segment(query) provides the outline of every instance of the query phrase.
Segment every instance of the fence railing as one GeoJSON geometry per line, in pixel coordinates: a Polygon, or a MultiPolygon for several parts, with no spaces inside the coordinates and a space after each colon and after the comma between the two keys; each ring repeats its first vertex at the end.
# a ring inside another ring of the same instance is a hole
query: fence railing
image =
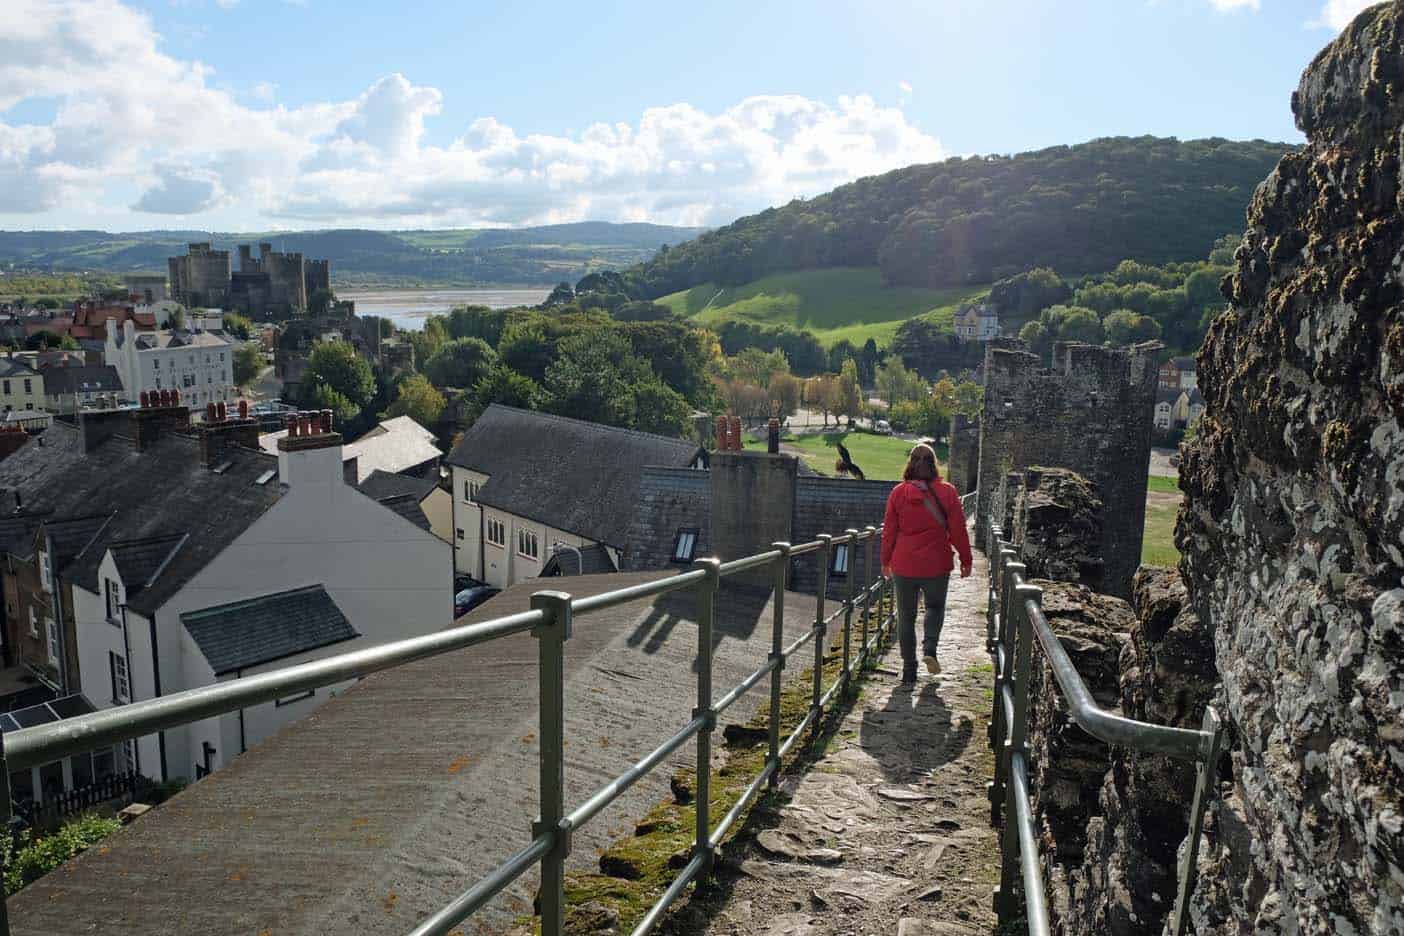
{"type": "Polygon", "coordinates": [[[30,827],[45,827],[55,825],[64,819],[75,814],[109,802],[114,799],[135,797],[143,785],[142,779],[134,772],[108,775],[100,780],[51,795],[46,795],[42,802],[29,800],[12,807],[13,814],[22,818],[30,827]]]}
{"type": "MultiPolygon", "coordinates": [[[[697,758],[696,839],[690,860],[634,929],[634,936],[649,933],[689,884],[710,871],[717,848],[760,791],[777,780],[782,760],[810,732],[818,731],[826,704],[851,686],[854,672],[853,638],[857,636],[857,669],[870,667],[896,616],[889,609],[890,585],[873,571],[881,529],[871,526],[797,545],[776,542],[768,551],[724,563],[712,558],[698,560],[687,572],[578,599],[558,590],[534,593],[529,611],[364,649],[5,734],[0,740],[0,804],[9,820],[9,773],[257,704],[517,634],[532,633],[538,642],[540,804],[530,843],[414,928],[412,936],[444,936],[537,864],[541,865],[540,911],[542,936],[561,936],[565,918],[564,876],[573,834],[695,736],[697,758]],[[691,719],[672,736],[567,813],[564,798],[564,649],[577,619],[621,604],[692,588],[697,601],[697,699],[691,719]],[[711,658],[720,580],[747,570],[771,571],[773,622],[770,652],[762,665],[718,699],[714,695],[711,658]],[[718,716],[769,676],[768,753],[764,765],[732,808],[714,825],[709,814],[711,743],[718,716]],[[815,553],[819,572],[814,622],[801,637],[784,643],[785,590],[791,559],[815,553]],[[809,642],[814,642],[811,702],[806,715],[788,736],[781,738],[782,671],[809,642]],[[825,610],[834,546],[847,545],[849,556],[846,596],[831,613],[825,610]],[[842,617],[842,668],[831,686],[822,685],[829,627],[842,617]],[[861,586],[855,553],[865,543],[861,586]]],[[[0,900],[0,935],[10,933],[7,906],[0,900]]]]}
{"type": "Polygon", "coordinates": [[[1025,582],[1026,568],[994,520],[989,521],[987,542],[990,574],[986,645],[994,664],[995,691],[989,737],[997,755],[995,779],[989,786],[992,822],[997,828],[1003,818],[1001,883],[993,901],[1001,924],[1017,918],[1016,884],[1021,882],[1029,936],[1048,936],[1050,925],[1029,788],[1028,712],[1033,646],[1038,646],[1050,668],[1073,721],[1086,732],[1107,743],[1140,752],[1157,753],[1196,763],[1197,776],[1186,839],[1179,858],[1177,893],[1170,921],[1170,933],[1183,936],[1188,924],[1187,905],[1194,886],[1203,817],[1215,789],[1214,772],[1225,730],[1214,707],[1207,707],[1199,730],[1144,723],[1099,708],[1042,611],[1042,589],[1025,582]]]}

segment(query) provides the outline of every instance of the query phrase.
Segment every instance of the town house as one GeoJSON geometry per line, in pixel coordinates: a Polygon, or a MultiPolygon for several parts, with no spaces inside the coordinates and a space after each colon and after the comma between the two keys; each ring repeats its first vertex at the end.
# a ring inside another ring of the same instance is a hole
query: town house
{"type": "Polygon", "coordinates": [[[452,479],[455,570],[501,589],[541,574],[555,551],[566,549],[557,566],[564,571],[613,571],[618,570],[645,465],[696,470],[706,466],[706,453],[698,443],[493,404],[487,408],[448,457],[452,479]]]}
{"type": "Polygon", "coordinates": [[[220,332],[173,330],[138,333],[133,321],[123,321],[120,338],[115,333],[117,329],[108,329],[104,350],[104,362],[115,367],[128,399],[137,399],[142,392],[175,390],[185,403],[202,406],[211,402],[232,402],[238,397],[232,374],[233,354],[238,344],[220,332]]]}
{"type": "MultiPolygon", "coordinates": [[[[421,524],[343,482],[340,435],[331,431],[330,414],[301,421],[273,456],[258,450],[256,421],[211,413],[197,435],[190,431],[189,411],[167,392],[158,404],[134,410],[85,411],[74,426],[60,422],[0,464],[0,546],[5,552],[6,649],[12,663],[42,682],[50,693],[49,706],[84,711],[121,705],[440,628],[452,620],[451,550],[421,524]]],[[[154,781],[204,776],[343,689],[344,685],[271,702],[140,739],[90,761],[84,756],[10,780],[18,800],[49,796],[60,777],[64,786],[105,771],[135,772],[154,781]]]]}

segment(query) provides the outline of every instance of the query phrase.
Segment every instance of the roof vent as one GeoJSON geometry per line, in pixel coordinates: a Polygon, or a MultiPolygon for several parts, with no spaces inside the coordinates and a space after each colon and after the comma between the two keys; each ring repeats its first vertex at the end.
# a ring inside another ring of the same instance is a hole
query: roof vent
{"type": "Polygon", "coordinates": [[[258,476],[254,482],[255,485],[266,485],[275,475],[277,471],[270,469],[258,476]]]}
{"type": "Polygon", "coordinates": [[[232,465],[232,461],[224,461],[212,469],[213,473],[221,475],[224,474],[232,465]]]}

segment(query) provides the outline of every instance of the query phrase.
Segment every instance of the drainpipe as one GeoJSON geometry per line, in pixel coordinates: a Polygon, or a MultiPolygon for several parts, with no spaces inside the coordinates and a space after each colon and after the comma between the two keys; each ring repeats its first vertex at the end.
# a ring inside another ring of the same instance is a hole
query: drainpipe
{"type": "MultiPolygon", "coordinates": [[[[153,613],[149,620],[150,634],[150,642],[152,650],[152,665],[154,697],[162,696],[162,691],[155,614],[153,613]]],[[[168,782],[166,743],[165,731],[158,731],[158,742],[162,783],[168,782]]],[[[125,620],[126,606],[122,605],[122,610],[125,620]]]]}
{"type": "MultiPolygon", "coordinates": [[[[124,654],[128,684],[128,705],[134,700],[135,694],[134,675],[131,660],[131,652],[126,610],[126,604],[120,606],[122,614],[122,632],[124,648],[124,654]]],[[[137,775],[141,774],[140,757],[140,738],[133,739],[134,768],[137,775]]]]}

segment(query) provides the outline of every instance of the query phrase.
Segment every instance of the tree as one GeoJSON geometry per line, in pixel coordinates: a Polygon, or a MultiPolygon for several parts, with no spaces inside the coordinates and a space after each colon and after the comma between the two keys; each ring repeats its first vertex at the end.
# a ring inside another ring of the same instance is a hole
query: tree
{"type": "Polygon", "coordinates": [[[33,305],[37,308],[47,310],[55,310],[59,308],[61,304],[57,299],[47,297],[36,299],[33,305]]]}
{"type": "Polygon", "coordinates": [[[1159,338],[1161,334],[1161,327],[1153,318],[1123,309],[1109,314],[1101,321],[1106,341],[1114,346],[1124,346],[1159,338]]]}
{"type": "Polygon", "coordinates": [[[809,408],[820,410],[824,426],[827,427],[830,413],[837,413],[843,403],[837,377],[833,375],[821,375],[806,380],[804,386],[804,401],[809,408]]]}
{"type": "Polygon", "coordinates": [[[308,405],[313,409],[331,409],[334,415],[336,424],[343,425],[354,419],[360,412],[360,407],[343,394],[325,384],[314,384],[307,398],[308,405]]]}
{"type": "Polygon", "coordinates": [[[967,416],[979,416],[982,410],[984,390],[983,385],[972,380],[963,380],[956,384],[954,397],[955,401],[954,411],[967,416]]]}
{"type": "Polygon", "coordinates": [[[548,367],[545,385],[548,393],[545,408],[552,412],[610,425],[674,433],[685,430],[689,408],[681,396],[663,383],[646,363],[634,355],[627,338],[613,329],[598,327],[560,340],[558,358],[548,367]]]}
{"type": "Polygon", "coordinates": [[[844,362],[843,368],[838,378],[838,393],[836,410],[851,420],[861,416],[863,411],[863,402],[861,388],[857,375],[856,361],[850,360],[844,362]]]}
{"type": "Polygon", "coordinates": [[[879,397],[890,405],[906,402],[915,402],[925,397],[929,389],[923,377],[906,367],[899,358],[892,357],[879,368],[875,377],[875,384],[879,397]]]}
{"type": "Polygon", "coordinates": [[[62,335],[48,330],[42,330],[29,335],[25,340],[24,345],[27,350],[63,349],[74,350],[78,348],[76,341],[66,334],[62,335]]]}
{"type": "Polygon", "coordinates": [[[233,355],[232,369],[235,384],[240,387],[245,387],[256,379],[261,372],[264,364],[263,355],[256,345],[244,344],[237,348],[233,355]]]}
{"type": "Polygon", "coordinates": [[[560,282],[554,288],[542,304],[542,308],[551,308],[570,304],[575,298],[575,292],[568,282],[560,282]]]}
{"type": "Polygon", "coordinates": [[[726,369],[735,379],[761,387],[767,387],[773,374],[791,372],[784,353],[777,351],[766,352],[756,348],[747,348],[726,361],[726,369]]]}
{"type": "Polygon", "coordinates": [[[435,387],[470,388],[484,377],[497,362],[498,356],[486,342],[477,338],[453,339],[444,344],[423,364],[422,372],[435,387]]]}
{"type": "Polygon", "coordinates": [[[556,355],[556,340],[548,336],[545,323],[538,317],[511,322],[503,331],[498,348],[499,358],[511,369],[538,382],[544,380],[546,372],[556,355]]]}
{"type": "Polygon", "coordinates": [[[249,319],[235,312],[226,312],[223,316],[223,330],[236,338],[246,341],[253,337],[253,327],[249,319]]]}
{"type": "Polygon", "coordinates": [[[397,396],[384,415],[391,417],[408,416],[424,427],[434,426],[441,417],[446,405],[445,397],[422,374],[416,374],[407,378],[400,384],[397,396]]]}
{"type": "Polygon", "coordinates": [[[304,400],[319,408],[325,408],[316,396],[320,388],[335,394],[338,401],[344,400],[350,415],[337,414],[343,421],[352,417],[373,398],[376,391],[376,383],[369,365],[347,341],[327,341],[317,343],[311,351],[301,383],[304,400]]]}
{"type": "Polygon", "coordinates": [[[767,388],[770,407],[769,414],[784,419],[793,416],[799,407],[803,390],[803,383],[799,378],[787,373],[774,373],[767,388]]]}
{"type": "Polygon", "coordinates": [[[772,401],[766,389],[738,379],[723,379],[718,382],[718,394],[722,403],[729,413],[748,423],[769,417],[772,411],[772,401]]]}
{"type": "Polygon", "coordinates": [[[471,425],[490,404],[497,404],[531,410],[538,409],[544,401],[545,393],[536,382],[499,363],[473,386],[463,412],[465,422],[471,425]]]}
{"type": "Polygon", "coordinates": [[[331,289],[321,288],[312,292],[307,299],[307,311],[310,317],[317,318],[326,316],[333,307],[336,301],[336,296],[331,289]]]}

